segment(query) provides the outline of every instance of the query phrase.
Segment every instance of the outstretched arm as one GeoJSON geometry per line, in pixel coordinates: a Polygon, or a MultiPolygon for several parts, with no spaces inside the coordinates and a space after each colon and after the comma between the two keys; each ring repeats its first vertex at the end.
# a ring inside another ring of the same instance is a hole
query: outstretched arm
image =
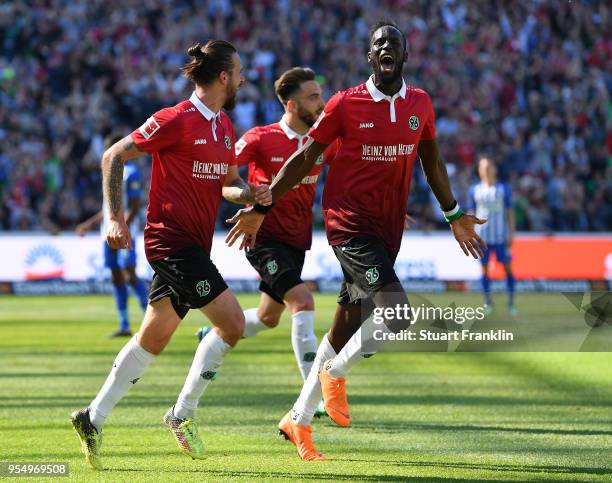
{"type": "MultiPolygon", "coordinates": [[[[288,191],[302,180],[311,170],[319,157],[324,151],[327,146],[310,139],[288,159],[275,178],[270,187],[273,201],[277,201],[288,191]]],[[[240,249],[254,246],[256,234],[263,221],[265,214],[271,207],[256,206],[240,210],[230,219],[225,220],[229,223],[235,223],[226,238],[226,242],[230,247],[242,236],[240,249]]]]}
{"type": "Polygon", "coordinates": [[[101,164],[103,181],[104,203],[106,203],[108,208],[110,221],[107,236],[107,241],[110,247],[114,249],[131,248],[131,239],[124,214],[122,199],[123,173],[125,161],[140,156],[143,152],[136,146],[131,137],[128,135],[105,151],[101,164]]]}
{"type": "Polygon", "coordinates": [[[473,228],[475,224],[483,224],[487,220],[481,220],[472,215],[464,214],[459,210],[451,189],[445,164],[441,157],[435,140],[420,141],[418,152],[426,179],[441,207],[444,212],[458,211],[449,220],[453,234],[467,257],[471,253],[474,258],[483,257],[482,248],[486,249],[486,245],[473,228]]]}
{"type": "Polygon", "coordinates": [[[328,146],[317,142],[311,138],[287,160],[272,183],[270,188],[272,192],[273,201],[280,199],[284,194],[297,184],[311,171],[317,160],[323,153],[328,146]]]}

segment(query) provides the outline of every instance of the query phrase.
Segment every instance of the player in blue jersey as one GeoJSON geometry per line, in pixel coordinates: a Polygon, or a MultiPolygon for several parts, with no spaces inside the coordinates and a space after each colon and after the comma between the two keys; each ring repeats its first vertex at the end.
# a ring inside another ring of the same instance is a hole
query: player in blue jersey
{"type": "MultiPolygon", "coordinates": [[[[106,229],[108,221],[105,204],[103,209],[76,227],[77,233],[82,236],[96,224],[101,223],[101,229],[104,259],[104,267],[110,268],[119,323],[119,329],[110,335],[113,337],[132,336],[128,315],[128,292],[127,285],[131,286],[137,297],[142,310],[145,311],[148,303],[148,291],[146,285],[136,274],[136,250],[134,246],[128,249],[115,250],[110,248],[106,242],[106,229]]],[[[123,173],[123,190],[126,203],[126,221],[131,230],[140,210],[142,194],[142,183],[141,176],[138,166],[129,160],[125,165],[123,173]]],[[[122,136],[110,136],[106,143],[106,149],[122,139],[122,136]]]]}
{"type": "Polygon", "coordinates": [[[509,313],[514,316],[517,312],[514,302],[515,281],[511,267],[511,246],[515,229],[515,221],[512,203],[512,195],[510,186],[497,180],[497,170],[494,162],[489,157],[481,157],[478,164],[478,173],[481,181],[470,188],[469,201],[472,210],[475,210],[476,217],[488,220],[486,224],[476,226],[477,231],[488,247],[481,259],[482,269],[482,284],[485,300],[485,310],[487,314],[492,313],[493,307],[490,290],[490,283],[488,268],[490,253],[494,253],[498,261],[503,264],[506,273],[509,313]]]}

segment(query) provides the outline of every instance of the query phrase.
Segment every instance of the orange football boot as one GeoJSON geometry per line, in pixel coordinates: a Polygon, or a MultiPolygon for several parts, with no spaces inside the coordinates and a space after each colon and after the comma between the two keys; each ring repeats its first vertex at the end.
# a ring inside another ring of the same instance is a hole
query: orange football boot
{"type": "Polygon", "coordinates": [[[328,359],[321,367],[319,374],[325,409],[332,420],[340,426],[345,427],[349,426],[351,419],[349,413],[349,407],[346,393],[345,378],[335,378],[330,375],[327,370],[328,363],[332,361],[328,359]]]}
{"type": "Polygon", "coordinates": [[[285,439],[291,442],[296,446],[300,458],[305,461],[323,461],[327,459],[317,451],[312,440],[312,428],[309,424],[308,426],[299,425],[293,422],[291,418],[291,413],[289,412],[283,417],[278,426],[279,434],[284,436],[285,439]]]}

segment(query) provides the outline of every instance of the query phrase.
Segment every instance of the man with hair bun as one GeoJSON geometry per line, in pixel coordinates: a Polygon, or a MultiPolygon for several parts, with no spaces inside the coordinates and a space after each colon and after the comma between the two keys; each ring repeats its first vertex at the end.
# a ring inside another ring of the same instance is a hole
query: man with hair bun
{"type": "Polygon", "coordinates": [[[181,321],[190,309],[199,309],[215,326],[200,343],[183,387],[175,403],[163,417],[182,452],[194,458],[203,458],[204,449],[194,418],[200,398],[214,377],[225,356],[241,337],[244,329],[244,315],[239,303],[210,259],[210,253],[217,211],[222,198],[238,204],[255,203],[270,205],[271,196],[267,185],[249,185],[239,177],[234,154],[234,130],[229,117],[220,110],[235,107],[236,92],[244,82],[239,55],[230,43],[220,40],[213,40],[189,48],[188,53],[192,58],[182,69],[185,76],[196,85],[190,98],[153,114],[138,128],[105,151],[102,162],[104,201],[109,213],[107,241],[112,249],[131,248],[132,242],[124,215],[121,186],[125,160],[150,153],[153,161],[146,225],[144,232],[146,256],[154,271],[149,294],[149,302],[140,331],[120,350],[104,385],[89,406],[73,413],[71,419],[87,461],[94,469],[102,469],[100,450],[102,439],[101,428],[114,406],[143,375],[147,367],[163,350],[181,321]]]}
{"type": "MultiPolygon", "coordinates": [[[[299,370],[304,380],[308,376],[316,355],[317,341],[314,331],[314,301],[311,291],[301,278],[306,250],[310,249],[312,238],[312,207],[316,191],[316,184],[324,163],[329,162],[332,149],[328,149],[317,161],[313,167],[274,208],[261,227],[254,246],[246,250],[246,257],[261,278],[260,286],[261,294],[259,307],[245,310],[245,338],[256,336],[259,332],[276,327],[285,308],[292,314],[292,345],[299,370]]],[[[249,182],[255,185],[269,185],[288,158],[308,140],[308,132],[323,109],[322,91],[311,68],[295,67],[284,72],[275,82],[275,92],[285,111],[280,121],[269,125],[254,127],[246,132],[236,144],[236,159],[238,165],[249,165],[249,182]]],[[[210,328],[204,327],[197,332],[199,338],[205,336],[210,328]]],[[[325,414],[322,405],[315,412],[316,417],[325,414]]]]}

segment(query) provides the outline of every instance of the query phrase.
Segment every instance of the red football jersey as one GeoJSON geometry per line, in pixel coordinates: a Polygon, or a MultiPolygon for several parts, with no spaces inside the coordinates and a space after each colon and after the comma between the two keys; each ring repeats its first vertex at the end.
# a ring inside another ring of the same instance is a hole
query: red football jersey
{"type": "Polygon", "coordinates": [[[323,112],[309,134],[319,143],[329,144],[337,139],[338,149],[326,180],[323,195],[323,211],[329,243],[336,246],[358,236],[374,236],[382,239],[391,251],[398,252],[401,242],[412,171],[420,141],[435,139],[435,120],[433,108],[429,95],[423,90],[403,84],[401,90],[391,98],[378,90],[371,77],[367,82],[336,94],[329,100],[323,112]]]}
{"type": "Polygon", "coordinates": [[[152,155],[153,161],[146,226],[144,231],[146,256],[151,261],[161,259],[187,246],[197,245],[210,254],[217,211],[222,197],[222,188],[230,165],[235,164],[234,147],[235,136],[231,121],[225,113],[214,113],[201,102],[194,92],[190,99],[155,113],[139,128],[130,134],[137,146],[152,155]]]}
{"type": "MultiPolygon", "coordinates": [[[[334,147],[329,147],[307,176],[275,203],[274,207],[266,216],[256,238],[256,244],[269,240],[281,241],[299,249],[306,250],[310,248],[312,239],[312,208],[318,178],[325,162],[329,161],[329,153],[334,147]]],[[[236,160],[239,165],[249,164],[249,182],[258,185],[271,183],[289,157],[307,141],[308,136],[301,136],[290,128],[283,118],[280,122],[260,127],[255,127],[246,132],[236,144],[236,160]]]]}

